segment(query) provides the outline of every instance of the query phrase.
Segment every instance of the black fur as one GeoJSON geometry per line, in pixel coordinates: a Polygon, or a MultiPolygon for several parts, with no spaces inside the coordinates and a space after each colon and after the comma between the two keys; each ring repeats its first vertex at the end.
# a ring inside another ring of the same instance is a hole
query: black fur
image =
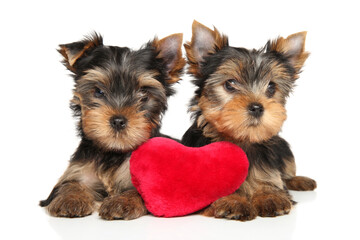
{"type": "Polygon", "coordinates": [[[266,46],[258,50],[254,49],[250,50],[242,48],[227,46],[213,54],[205,57],[204,62],[200,63],[201,78],[197,78],[192,81],[197,87],[194,98],[191,101],[190,106],[197,105],[197,100],[201,95],[208,78],[212,74],[217,70],[217,68],[227,60],[236,59],[240,59],[245,65],[240,77],[248,82],[246,83],[250,85],[262,80],[262,75],[270,70],[269,65],[275,62],[284,66],[288,73],[289,77],[290,78],[283,82],[283,87],[286,91],[284,94],[284,99],[288,96],[294,86],[295,82],[294,83],[296,71],[293,66],[290,64],[289,59],[282,54],[274,51],[269,50],[268,43],[266,46]],[[259,55],[264,59],[259,67],[253,66],[256,59],[259,55]]]}
{"type": "MultiPolygon", "coordinates": [[[[259,143],[244,143],[239,145],[246,153],[249,160],[250,166],[250,170],[254,165],[261,168],[274,169],[278,169],[283,170],[285,165],[285,161],[293,159],[293,155],[290,148],[289,144],[285,140],[279,136],[273,136],[270,140],[259,143]]],[[[181,142],[183,145],[191,147],[201,147],[210,144],[213,140],[204,136],[202,129],[197,127],[195,122],[187,131],[183,136],[181,142]]]]}
{"type": "MultiPolygon", "coordinates": [[[[159,136],[168,137],[159,132],[160,126],[160,118],[167,108],[167,97],[173,95],[174,91],[171,86],[167,81],[170,77],[168,73],[168,61],[175,57],[163,54],[161,59],[159,56],[159,50],[154,47],[151,40],[137,51],[132,50],[126,47],[104,46],[102,37],[95,33],[81,41],[68,44],[60,45],[59,51],[64,57],[63,64],[72,72],[75,83],[74,98],[70,105],[74,116],[79,118],[78,130],[81,141],[77,149],[71,158],[70,165],[76,163],[94,163],[96,168],[99,173],[103,173],[119,168],[123,162],[131,156],[132,150],[108,149],[87,136],[83,129],[82,108],[91,109],[96,109],[102,106],[98,102],[100,95],[94,97],[94,89],[101,88],[107,97],[102,98],[101,102],[108,107],[116,110],[141,104],[138,111],[145,111],[144,117],[155,126],[151,129],[150,138],[159,136]],[[165,90],[165,92],[155,87],[140,88],[138,78],[140,74],[149,72],[150,71],[157,73],[153,78],[157,80],[165,90]],[[105,86],[103,82],[94,80],[88,81],[83,79],[89,70],[99,71],[99,69],[107,75],[108,81],[105,86]],[[144,94],[152,98],[150,103],[141,99],[144,94]]],[[[46,200],[40,201],[40,206],[44,207],[49,205],[58,194],[59,189],[61,185],[67,184],[67,180],[56,185],[46,200]]],[[[92,189],[104,197],[107,195],[104,186],[100,186],[92,189]]],[[[179,75],[183,70],[178,70],[179,75]]]]}
{"type": "MultiPolygon", "coordinates": [[[[204,57],[204,61],[199,63],[200,77],[195,78],[192,82],[196,85],[195,95],[190,102],[190,108],[197,106],[200,97],[205,93],[213,102],[219,102],[220,100],[216,94],[212,94],[211,83],[209,83],[209,78],[224,62],[235,59],[239,60],[244,64],[240,73],[240,78],[245,81],[246,85],[251,86],[264,79],[262,77],[273,69],[269,67],[275,63],[283,66],[289,78],[277,82],[281,85],[276,89],[282,92],[283,104],[294,86],[297,73],[294,68],[290,63],[289,59],[279,52],[271,51],[269,41],[264,47],[258,50],[254,49],[250,50],[244,48],[232,47],[228,45],[204,57]],[[262,60],[260,66],[255,66],[255,63],[260,56],[262,60]],[[208,86],[208,91],[204,93],[205,86],[208,86]]],[[[293,159],[293,155],[287,142],[279,136],[274,136],[269,140],[258,143],[251,144],[246,142],[238,143],[244,150],[248,156],[250,164],[250,168],[255,165],[261,168],[265,167],[269,169],[283,169],[286,159],[293,159]]],[[[181,141],[184,145],[192,147],[200,147],[211,143],[213,140],[204,136],[202,128],[197,127],[198,118],[203,114],[199,108],[192,113],[193,123],[183,136],[181,141]]]]}
{"type": "Polygon", "coordinates": [[[186,146],[193,147],[201,147],[207,145],[211,143],[211,139],[204,136],[203,133],[202,129],[201,129],[196,126],[196,121],[185,133],[182,138],[181,143],[186,146]]]}
{"type": "Polygon", "coordinates": [[[57,195],[57,192],[59,187],[56,186],[56,188],[55,186],[49,195],[47,199],[43,200],[41,200],[39,204],[41,207],[45,207],[48,206],[57,195]]]}
{"type": "Polygon", "coordinates": [[[252,220],[258,216],[265,217],[273,217],[289,213],[294,204],[288,190],[314,190],[317,182],[307,177],[296,176],[296,167],[293,155],[287,142],[278,135],[286,118],[286,100],[293,88],[303,65],[309,53],[304,51],[306,32],[302,32],[291,35],[285,39],[280,37],[274,41],[270,41],[260,50],[232,47],[227,44],[227,37],[221,34],[215,29],[214,31],[194,20],[192,41],[185,44],[189,67],[189,73],[196,77],[193,81],[197,88],[191,101],[189,109],[192,113],[193,124],[184,135],[181,142],[186,146],[199,147],[218,141],[229,141],[241,147],[247,155],[250,165],[248,174],[244,184],[234,193],[219,199],[204,210],[203,215],[245,221],[252,220]]]}

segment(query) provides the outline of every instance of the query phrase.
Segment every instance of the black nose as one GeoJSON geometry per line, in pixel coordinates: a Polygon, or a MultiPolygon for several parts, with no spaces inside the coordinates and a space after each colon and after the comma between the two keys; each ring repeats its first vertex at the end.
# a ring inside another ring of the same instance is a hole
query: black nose
{"type": "Polygon", "coordinates": [[[120,116],[114,116],[110,119],[110,123],[111,127],[117,131],[119,131],[125,128],[127,124],[127,120],[124,116],[118,115],[120,116]]]}
{"type": "Polygon", "coordinates": [[[257,118],[261,117],[263,115],[264,109],[262,104],[258,103],[250,103],[248,107],[248,111],[250,114],[251,115],[257,118]]]}

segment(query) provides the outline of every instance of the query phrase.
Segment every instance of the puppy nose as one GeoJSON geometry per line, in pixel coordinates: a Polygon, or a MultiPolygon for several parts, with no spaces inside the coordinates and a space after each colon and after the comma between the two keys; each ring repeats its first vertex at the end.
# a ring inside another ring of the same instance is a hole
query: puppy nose
{"type": "Polygon", "coordinates": [[[248,111],[250,114],[251,115],[257,118],[261,117],[263,115],[264,109],[262,104],[258,103],[252,103],[248,105],[248,111]]]}
{"type": "Polygon", "coordinates": [[[117,131],[119,131],[125,128],[127,124],[127,120],[124,116],[118,115],[119,116],[114,116],[110,119],[110,123],[111,127],[117,131]]]}

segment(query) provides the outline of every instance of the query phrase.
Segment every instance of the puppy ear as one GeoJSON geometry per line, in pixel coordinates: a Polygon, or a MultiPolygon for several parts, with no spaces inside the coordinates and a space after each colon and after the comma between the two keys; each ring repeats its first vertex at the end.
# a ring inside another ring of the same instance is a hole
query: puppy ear
{"type": "Polygon", "coordinates": [[[176,82],[180,80],[180,75],[184,67],[186,62],[182,55],[182,49],[183,33],[176,33],[178,34],[173,34],[164,38],[159,40],[156,37],[152,43],[152,45],[158,53],[157,58],[161,58],[164,62],[164,67],[169,77],[167,83],[171,84],[176,82]]]}
{"type": "Polygon", "coordinates": [[[227,36],[220,34],[218,30],[214,26],[214,30],[212,30],[198,22],[195,19],[192,25],[192,37],[191,42],[188,42],[184,45],[190,66],[189,71],[194,74],[199,73],[198,69],[199,67],[199,63],[203,61],[205,57],[216,52],[216,51],[220,50],[228,45],[228,40],[227,36]]]}
{"type": "Polygon", "coordinates": [[[58,46],[60,47],[58,50],[59,52],[64,58],[63,62],[66,67],[71,71],[75,73],[76,71],[76,66],[77,61],[88,54],[94,49],[99,46],[103,46],[103,41],[102,36],[96,33],[94,33],[89,36],[84,39],[84,40],[67,44],[62,44],[58,46]]]}
{"type": "Polygon", "coordinates": [[[307,32],[305,31],[293,34],[289,36],[285,39],[281,37],[274,41],[270,42],[269,43],[267,48],[271,51],[275,51],[280,53],[287,57],[297,72],[299,72],[304,64],[305,60],[309,57],[309,53],[305,51],[305,44],[306,36],[307,32]]]}

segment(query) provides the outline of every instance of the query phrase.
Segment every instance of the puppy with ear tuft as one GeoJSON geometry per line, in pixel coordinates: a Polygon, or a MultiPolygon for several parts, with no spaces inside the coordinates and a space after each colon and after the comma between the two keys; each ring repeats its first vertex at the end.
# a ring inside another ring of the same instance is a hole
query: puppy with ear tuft
{"type": "Polygon", "coordinates": [[[151,137],[164,136],[159,131],[161,124],[161,117],[167,108],[167,98],[175,93],[171,86],[180,79],[185,62],[181,52],[182,40],[182,34],[173,34],[160,40],[156,38],[146,44],[138,50],[132,50],[126,47],[105,46],[103,40],[99,34],[95,33],[81,41],[60,45],[59,51],[64,58],[63,63],[73,74],[75,84],[71,106],[75,116],[79,118],[78,129],[81,141],[76,151],[72,156],[68,167],[46,200],[40,201],[40,206],[45,207],[51,216],[62,217],[81,217],[89,215],[98,210],[101,217],[108,220],[119,219],[127,220],[137,218],[147,213],[143,200],[132,184],[129,168],[129,161],[132,151],[151,137]]]}

